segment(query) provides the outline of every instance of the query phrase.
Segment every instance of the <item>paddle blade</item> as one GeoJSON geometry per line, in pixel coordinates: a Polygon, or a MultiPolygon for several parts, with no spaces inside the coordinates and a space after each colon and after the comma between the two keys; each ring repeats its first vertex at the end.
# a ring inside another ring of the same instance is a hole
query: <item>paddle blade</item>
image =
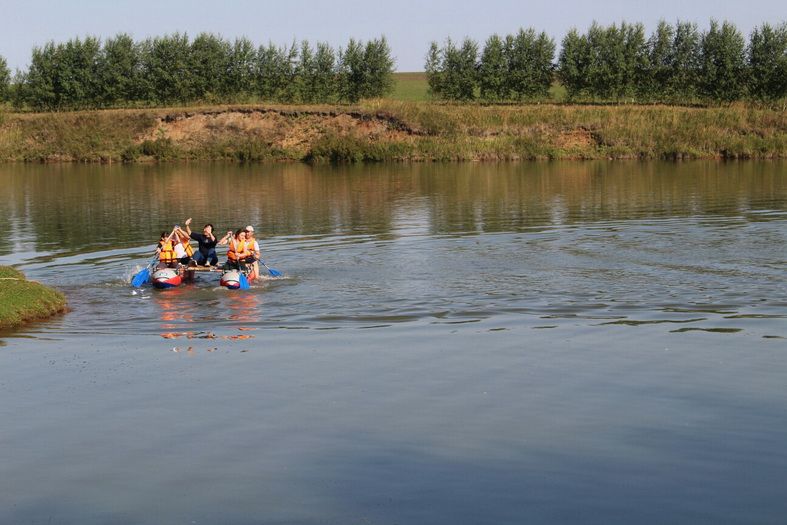
{"type": "Polygon", "coordinates": [[[266,266],[267,270],[268,268],[269,274],[273,277],[280,277],[283,275],[282,272],[279,271],[273,268],[268,267],[266,266]]]}
{"type": "Polygon", "coordinates": [[[142,286],[147,283],[150,277],[150,267],[146,267],[142,270],[134,275],[131,282],[132,286],[138,288],[142,286]]]}
{"type": "Polygon", "coordinates": [[[239,280],[239,288],[242,290],[247,290],[251,287],[250,286],[247,276],[244,273],[240,273],[239,280]]]}

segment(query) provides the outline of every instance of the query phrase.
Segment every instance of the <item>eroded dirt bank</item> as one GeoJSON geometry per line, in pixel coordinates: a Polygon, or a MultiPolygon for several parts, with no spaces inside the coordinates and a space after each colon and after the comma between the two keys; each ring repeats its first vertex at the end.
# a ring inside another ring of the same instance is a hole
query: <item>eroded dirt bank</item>
{"type": "Polygon", "coordinates": [[[783,112],[745,107],[693,108],[662,106],[577,106],[555,105],[505,106],[471,106],[380,101],[356,107],[336,106],[235,106],[42,113],[0,114],[0,161],[139,162],[185,160],[356,162],[370,161],[515,160],[530,159],[787,158],[787,115],[783,112]]]}

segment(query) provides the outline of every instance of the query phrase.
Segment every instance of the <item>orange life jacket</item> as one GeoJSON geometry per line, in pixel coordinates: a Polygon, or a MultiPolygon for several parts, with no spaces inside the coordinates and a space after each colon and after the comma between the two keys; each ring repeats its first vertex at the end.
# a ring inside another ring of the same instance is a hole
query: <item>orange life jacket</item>
{"type": "Polygon", "coordinates": [[[245,259],[249,254],[247,247],[247,243],[244,241],[238,241],[234,239],[229,242],[227,256],[229,260],[235,262],[241,259],[245,259]]]}
{"type": "Polygon", "coordinates": [[[176,255],[174,250],[173,245],[171,240],[167,239],[162,242],[160,251],[159,256],[159,261],[163,263],[170,263],[176,261],[176,255]]]}
{"type": "Polygon", "coordinates": [[[187,256],[192,257],[194,253],[193,247],[192,247],[187,239],[180,241],[183,246],[187,256]]]}

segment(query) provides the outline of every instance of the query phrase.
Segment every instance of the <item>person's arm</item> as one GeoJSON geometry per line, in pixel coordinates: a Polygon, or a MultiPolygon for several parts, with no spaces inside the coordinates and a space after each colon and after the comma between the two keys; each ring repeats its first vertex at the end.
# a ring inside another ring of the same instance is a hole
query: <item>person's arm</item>
{"type": "Polygon", "coordinates": [[[229,239],[232,235],[232,232],[230,231],[220,240],[216,243],[219,245],[223,245],[227,244],[229,239]]]}
{"type": "Polygon", "coordinates": [[[186,232],[189,237],[191,237],[192,232],[190,228],[190,224],[192,220],[192,218],[188,218],[185,222],[186,232]]]}

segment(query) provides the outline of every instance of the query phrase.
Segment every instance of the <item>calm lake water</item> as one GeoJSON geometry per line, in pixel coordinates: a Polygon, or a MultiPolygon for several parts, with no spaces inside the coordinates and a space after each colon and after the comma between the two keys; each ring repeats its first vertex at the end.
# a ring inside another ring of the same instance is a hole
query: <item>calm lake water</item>
{"type": "Polygon", "coordinates": [[[783,163],[613,163],[460,164],[347,167],[192,165],[125,167],[0,165],[0,260],[66,292],[72,312],[0,337],[0,523],[366,524],[643,523],[784,523],[787,515],[787,164],[783,163]],[[128,279],[149,260],[159,232],[191,216],[198,227],[212,221],[220,232],[252,224],[260,234],[264,259],[286,277],[257,283],[248,293],[221,289],[214,275],[177,290],[131,289],[128,279]]]}

